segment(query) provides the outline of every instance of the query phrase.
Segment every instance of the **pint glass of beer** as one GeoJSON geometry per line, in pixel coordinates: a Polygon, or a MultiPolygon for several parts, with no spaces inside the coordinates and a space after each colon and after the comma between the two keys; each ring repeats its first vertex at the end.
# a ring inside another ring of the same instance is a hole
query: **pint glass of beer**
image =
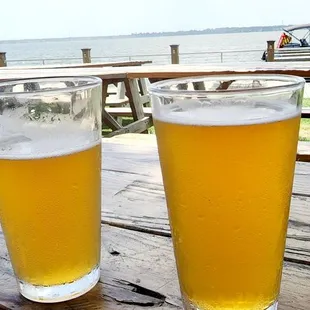
{"type": "Polygon", "coordinates": [[[302,78],[283,75],[228,75],[171,80],[154,83],[150,88],[151,98],[161,166],[181,291],[185,310],[227,310],[232,309],[253,310],[276,309],[280,286],[297,147],[304,82],[302,78]]]}
{"type": "Polygon", "coordinates": [[[25,297],[36,302],[59,302],[77,297],[87,292],[98,282],[100,270],[100,254],[101,172],[101,80],[94,77],[68,77],[31,80],[17,80],[0,84],[0,219],[10,257],[20,292],[25,297]]]}

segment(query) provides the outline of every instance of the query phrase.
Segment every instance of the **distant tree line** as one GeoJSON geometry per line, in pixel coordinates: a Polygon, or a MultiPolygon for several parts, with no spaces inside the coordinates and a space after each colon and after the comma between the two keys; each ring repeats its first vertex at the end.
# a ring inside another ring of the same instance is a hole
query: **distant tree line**
{"type": "Polygon", "coordinates": [[[63,38],[33,39],[11,40],[3,40],[2,42],[0,37],[0,43],[5,43],[25,41],[39,41],[46,42],[44,41],[63,40],[91,40],[94,38],[99,38],[112,39],[123,38],[146,37],[151,37],[174,36],[196,35],[213,34],[238,33],[260,32],[275,31],[279,31],[286,27],[290,26],[292,25],[276,25],[272,26],[263,26],[241,27],[230,27],[214,28],[210,28],[202,30],[194,30],[170,32],[152,32],[134,33],[126,35],[115,35],[105,36],[83,37],[71,37],[63,38]]]}
{"type": "Polygon", "coordinates": [[[147,37],[170,36],[177,36],[192,35],[215,34],[236,33],[259,32],[278,31],[283,29],[284,28],[290,26],[288,25],[276,25],[272,26],[263,26],[241,27],[230,27],[214,28],[210,28],[202,30],[190,30],[186,31],[166,32],[153,32],[137,33],[133,33],[128,37],[147,37]]]}

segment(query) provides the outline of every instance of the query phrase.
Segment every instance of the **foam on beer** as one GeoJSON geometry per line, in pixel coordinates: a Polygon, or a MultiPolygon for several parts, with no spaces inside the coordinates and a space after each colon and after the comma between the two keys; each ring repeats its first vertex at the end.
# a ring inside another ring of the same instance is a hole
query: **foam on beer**
{"type": "Polygon", "coordinates": [[[228,103],[226,99],[224,103],[220,101],[210,103],[210,102],[189,99],[176,101],[174,103],[160,106],[155,103],[154,106],[153,118],[164,122],[188,125],[217,126],[224,126],[247,125],[266,123],[275,122],[295,117],[299,114],[301,108],[288,102],[279,102],[275,101],[271,102],[258,101],[254,102],[232,102],[228,103]]]}
{"type": "Polygon", "coordinates": [[[99,144],[101,140],[98,132],[90,130],[89,126],[85,128],[79,124],[78,125],[65,123],[66,124],[41,124],[34,122],[22,122],[18,120],[14,120],[0,115],[0,159],[36,159],[40,158],[62,156],[86,150],[94,146],[99,144]]]}

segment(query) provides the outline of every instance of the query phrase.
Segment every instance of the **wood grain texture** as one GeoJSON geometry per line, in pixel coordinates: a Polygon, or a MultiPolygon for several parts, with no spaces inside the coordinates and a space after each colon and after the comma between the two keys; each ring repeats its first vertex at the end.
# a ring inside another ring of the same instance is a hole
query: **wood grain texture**
{"type": "Polygon", "coordinates": [[[253,62],[249,63],[236,65],[235,63],[196,65],[162,65],[142,66],[118,67],[84,68],[47,68],[41,67],[37,69],[12,69],[12,67],[0,68],[0,80],[57,76],[81,76],[90,75],[97,76],[103,79],[125,78],[130,79],[140,78],[159,79],[163,79],[185,77],[207,75],[241,73],[241,74],[250,73],[257,73],[290,74],[305,77],[310,77],[310,62],[290,62],[286,63],[272,62],[253,62]]]}
{"type": "Polygon", "coordinates": [[[159,79],[174,78],[206,75],[227,74],[232,74],[236,73],[245,74],[249,73],[262,74],[266,73],[269,74],[290,74],[305,77],[310,77],[309,62],[304,61],[304,62],[299,61],[297,62],[290,62],[286,63],[274,62],[255,62],[239,64],[232,63],[200,65],[168,65],[162,66],[158,65],[146,66],[134,68],[126,68],[127,76],[129,78],[139,78],[141,77],[153,79],[159,79]]]}
{"type": "MultiPolygon", "coordinates": [[[[155,137],[150,135],[140,136],[130,134],[103,140],[103,169],[102,176],[103,198],[104,204],[102,218],[104,223],[128,229],[138,230],[164,236],[170,236],[170,228],[168,219],[165,199],[155,137]]],[[[287,242],[286,259],[293,261],[300,260],[310,265],[310,163],[296,163],[296,169],[290,216],[287,242]]]]}
{"type": "Polygon", "coordinates": [[[102,123],[106,125],[113,130],[117,131],[118,130],[122,128],[122,127],[106,110],[105,108],[102,112],[102,123]]]}
{"type": "MultiPolygon", "coordinates": [[[[162,184],[154,182],[154,179],[139,175],[135,175],[117,172],[111,172],[103,171],[103,197],[104,203],[102,217],[103,222],[112,225],[128,229],[137,230],[163,236],[171,236],[169,223],[167,214],[164,190],[162,184]]],[[[294,195],[292,199],[287,240],[287,246],[285,256],[287,260],[294,261],[301,261],[310,265],[310,197],[306,197],[298,195],[294,195]]]]}
{"type": "Polygon", "coordinates": [[[123,134],[130,133],[142,133],[146,132],[147,134],[147,129],[153,126],[153,121],[152,117],[148,116],[142,118],[116,130],[106,135],[107,138],[123,134]]]}
{"type": "MultiPolygon", "coordinates": [[[[110,115],[114,116],[118,116],[125,117],[132,116],[132,112],[130,108],[126,107],[111,107],[105,109],[110,115]]],[[[146,106],[143,110],[145,116],[152,116],[152,113],[151,108],[147,107],[146,106]]]]}
{"type": "Polygon", "coordinates": [[[143,118],[144,116],[143,107],[141,99],[141,96],[139,92],[138,80],[136,79],[126,79],[124,83],[125,83],[126,91],[126,96],[128,97],[130,106],[132,111],[132,115],[135,121],[143,118]]]}
{"type": "MultiPolygon", "coordinates": [[[[111,139],[103,139],[103,158],[107,159],[103,161],[103,169],[113,171],[145,175],[156,178],[161,175],[157,149],[156,136],[154,135],[125,134],[121,136],[116,136],[111,139]]],[[[295,172],[294,188],[293,193],[297,194],[310,196],[310,163],[305,163],[297,162],[295,172]]]]}

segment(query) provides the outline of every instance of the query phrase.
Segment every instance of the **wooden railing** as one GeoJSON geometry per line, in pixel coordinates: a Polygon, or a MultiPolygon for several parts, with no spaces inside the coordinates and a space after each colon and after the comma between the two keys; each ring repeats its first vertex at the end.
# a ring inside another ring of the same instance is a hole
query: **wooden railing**
{"type": "Polygon", "coordinates": [[[128,61],[148,59],[152,59],[154,64],[169,64],[171,63],[176,64],[180,63],[184,64],[213,63],[243,62],[250,61],[260,61],[263,53],[263,49],[235,50],[210,51],[196,52],[181,52],[178,45],[171,45],[171,53],[158,53],[146,54],[124,55],[98,56],[91,56],[91,49],[82,49],[82,57],[45,58],[11,59],[6,59],[6,53],[0,53],[0,67],[7,66],[39,65],[56,64],[65,64],[97,62],[108,61],[128,61]]]}

